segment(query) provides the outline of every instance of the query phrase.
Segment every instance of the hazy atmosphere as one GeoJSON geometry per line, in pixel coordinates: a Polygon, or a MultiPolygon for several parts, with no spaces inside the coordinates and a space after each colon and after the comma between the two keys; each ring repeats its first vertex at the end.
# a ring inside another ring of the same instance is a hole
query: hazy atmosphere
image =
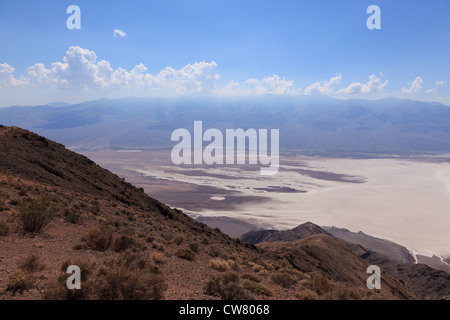
{"type": "MultiPolygon", "coordinates": [[[[299,310],[295,300],[450,300],[450,2],[446,0],[305,0],[261,1],[171,0],[165,1],[1,0],[0,9],[0,300],[173,300],[165,312],[171,319],[177,316],[252,315],[282,317],[279,310],[299,310]],[[211,300],[244,300],[246,304],[213,304],[211,300]],[[272,300],[289,300],[286,308],[273,309],[272,300]]],[[[149,304],[147,310],[162,306],[149,304]]]]}

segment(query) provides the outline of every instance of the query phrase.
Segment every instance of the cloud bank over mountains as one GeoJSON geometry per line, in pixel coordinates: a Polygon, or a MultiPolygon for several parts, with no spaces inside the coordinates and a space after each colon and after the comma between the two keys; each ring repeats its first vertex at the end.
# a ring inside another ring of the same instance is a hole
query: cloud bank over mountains
{"type": "Polygon", "coordinates": [[[216,80],[220,77],[214,72],[217,66],[216,62],[199,62],[187,65],[181,69],[177,70],[167,67],[161,70],[156,76],[146,72],[148,68],[141,63],[128,71],[122,68],[113,69],[108,61],[102,60],[97,62],[97,56],[95,52],[75,46],[71,46],[66,53],[62,62],[54,62],[48,69],[43,63],[38,63],[28,68],[28,76],[17,79],[13,76],[14,68],[5,63],[0,65],[0,87],[34,86],[38,87],[80,90],[98,89],[109,90],[118,90],[128,88],[140,90],[149,90],[172,89],[176,94],[191,93],[206,93],[214,89],[216,80]]]}
{"type": "MultiPolygon", "coordinates": [[[[153,95],[216,95],[231,96],[264,95],[268,94],[277,95],[366,95],[382,93],[388,84],[389,80],[381,80],[384,76],[381,72],[379,76],[371,74],[367,83],[353,82],[346,87],[336,88],[344,78],[342,74],[336,74],[328,80],[316,82],[309,85],[304,89],[296,87],[293,81],[275,74],[258,79],[251,78],[240,83],[233,80],[219,88],[218,81],[220,76],[217,72],[217,63],[213,61],[209,62],[202,61],[189,64],[180,69],[167,67],[154,75],[148,72],[148,68],[144,64],[140,63],[130,70],[126,70],[120,67],[114,70],[109,62],[105,60],[99,60],[95,52],[78,46],[70,46],[61,62],[54,62],[48,67],[41,63],[37,63],[27,68],[27,74],[16,77],[14,73],[14,67],[5,62],[0,64],[0,90],[12,88],[31,88],[82,91],[118,92],[125,90],[153,95]]],[[[408,86],[401,90],[401,95],[409,95],[422,92],[424,80],[419,76],[408,86]]],[[[431,94],[436,93],[438,88],[446,85],[446,81],[437,81],[434,88],[424,91],[431,94]]],[[[119,30],[115,30],[114,34],[123,38],[126,34],[119,30]]]]}

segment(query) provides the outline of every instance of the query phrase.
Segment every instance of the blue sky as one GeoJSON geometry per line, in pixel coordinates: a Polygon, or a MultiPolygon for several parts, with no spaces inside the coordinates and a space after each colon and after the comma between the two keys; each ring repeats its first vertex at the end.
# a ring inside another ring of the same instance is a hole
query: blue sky
{"type": "Polygon", "coordinates": [[[0,6],[0,106],[43,103],[55,101],[76,102],[105,97],[112,98],[125,96],[244,95],[276,94],[303,95],[328,95],[340,98],[366,98],[373,99],[391,96],[442,102],[450,105],[450,22],[450,2],[446,0],[315,0],[243,1],[227,0],[101,1],[51,0],[41,1],[1,0],[0,6]],[[367,7],[374,4],[381,8],[381,30],[370,30],[366,27],[367,7]],[[67,7],[73,4],[81,8],[81,30],[70,30],[66,27],[67,7]]]}

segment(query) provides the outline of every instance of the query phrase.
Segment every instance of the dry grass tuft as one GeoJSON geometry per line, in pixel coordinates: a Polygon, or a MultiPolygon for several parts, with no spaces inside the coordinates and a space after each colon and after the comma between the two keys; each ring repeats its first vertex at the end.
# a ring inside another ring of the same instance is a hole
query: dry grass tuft
{"type": "Polygon", "coordinates": [[[264,296],[269,297],[273,296],[273,295],[272,291],[268,288],[264,286],[259,283],[253,281],[247,280],[246,279],[243,283],[244,288],[256,295],[260,296],[264,296]]]}
{"type": "Polygon", "coordinates": [[[90,228],[86,237],[87,245],[90,249],[96,250],[99,251],[105,251],[110,247],[112,240],[112,234],[110,230],[106,228],[102,228],[101,231],[99,228],[93,227],[91,228],[90,228]]]}
{"type": "Polygon", "coordinates": [[[228,262],[221,259],[211,259],[209,265],[212,268],[220,272],[224,272],[228,270],[229,269],[229,265],[228,262]]]}
{"type": "Polygon", "coordinates": [[[242,275],[241,278],[245,280],[249,280],[255,282],[259,282],[261,281],[259,277],[255,274],[251,273],[246,273],[242,275]]]}
{"type": "Polygon", "coordinates": [[[43,270],[44,269],[46,265],[41,260],[39,256],[35,254],[31,254],[25,258],[20,262],[19,267],[22,271],[26,272],[31,273],[43,270]]]}
{"type": "Polygon", "coordinates": [[[300,300],[317,300],[318,298],[318,294],[315,292],[309,289],[305,289],[300,291],[299,291],[294,295],[300,300]]]}
{"type": "Polygon", "coordinates": [[[21,293],[25,291],[30,289],[34,284],[35,280],[33,276],[24,272],[25,271],[23,271],[19,269],[10,274],[8,278],[7,286],[6,290],[11,291],[14,296],[17,293],[21,293]]]}
{"type": "Polygon", "coordinates": [[[209,279],[205,285],[204,289],[206,294],[213,296],[217,296],[225,300],[250,300],[254,298],[244,288],[240,283],[239,279],[239,275],[236,273],[227,273],[220,276],[214,276],[209,279]]]}
{"type": "Polygon", "coordinates": [[[145,245],[133,237],[126,234],[122,234],[113,239],[112,246],[111,245],[113,251],[120,252],[125,251],[129,249],[135,251],[145,250],[146,249],[145,245]]]}
{"type": "Polygon", "coordinates": [[[292,286],[297,283],[297,279],[292,276],[286,272],[281,272],[273,275],[271,278],[274,283],[284,288],[290,289],[289,288],[292,286]]]}
{"type": "Polygon", "coordinates": [[[187,248],[181,248],[174,254],[179,258],[184,259],[190,261],[194,261],[195,259],[195,254],[191,249],[187,248]]]}

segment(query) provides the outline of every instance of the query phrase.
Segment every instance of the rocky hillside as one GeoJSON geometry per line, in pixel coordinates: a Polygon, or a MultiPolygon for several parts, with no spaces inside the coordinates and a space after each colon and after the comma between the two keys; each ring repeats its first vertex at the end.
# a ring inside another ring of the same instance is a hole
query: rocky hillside
{"type": "Polygon", "coordinates": [[[352,233],[344,229],[334,228],[322,228],[310,222],[307,222],[292,229],[280,231],[274,230],[266,230],[252,231],[243,235],[241,239],[278,253],[287,259],[296,268],[303,271],[321,270],[328,279],[338,280],[342,277],[351,283],[360,282],[366,275],[362,273],[347,272],[347,270],[361,270],[360,259],[354,259],[354,255],[372,264],[379,266],[382,271],[404,284],[418,295],[428,299],[450,299],[450,274],[442,270],[435,269],[424,264],[414,264],[414,260],[410,258],[406,248],[384,240],[368,236],[362,233],[352,233]],[[346,252],[350,250],[353,254],[346,252]]]}

